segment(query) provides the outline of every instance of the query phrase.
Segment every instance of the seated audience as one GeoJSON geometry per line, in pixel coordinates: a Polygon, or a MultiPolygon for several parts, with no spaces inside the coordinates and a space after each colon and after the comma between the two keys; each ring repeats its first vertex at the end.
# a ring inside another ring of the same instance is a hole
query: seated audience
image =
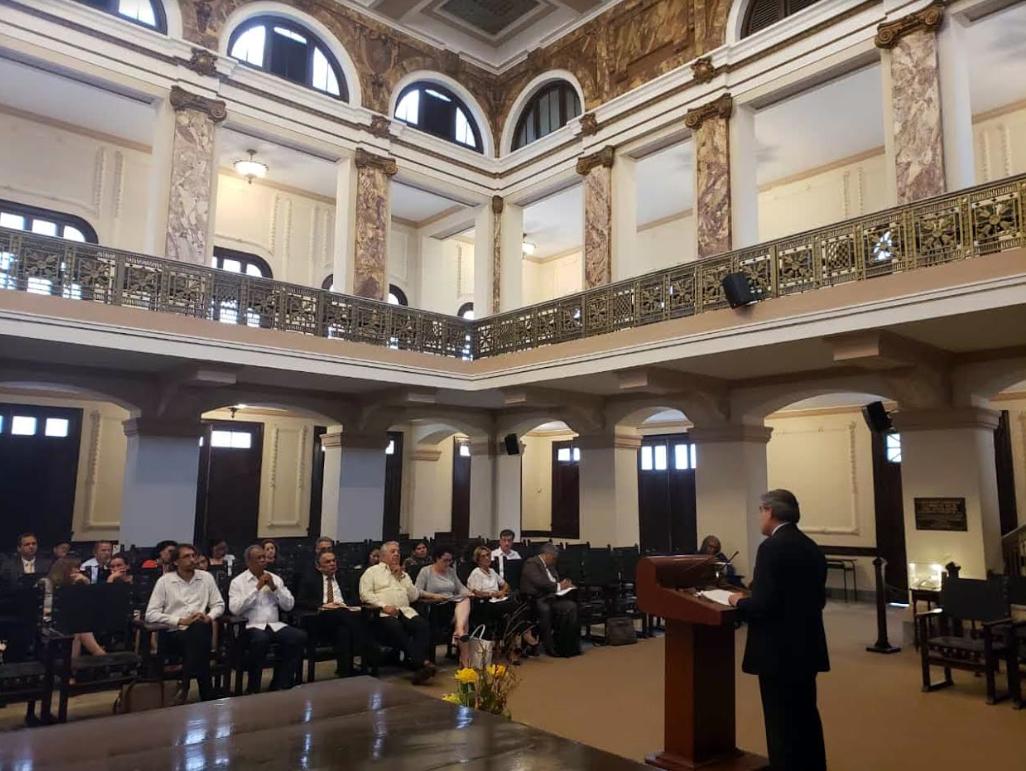
{"type": "Polygon", "coordinates": [[[105,579],[108,566],[113,554],[113,543],[109,541],[97,541],[93,547],[93,556],[81,564],[82,571],[93,585],[102,581],[100,579],[105,579]]]}
{"type": "Polygon", "coordinates": [[[196,569],[198,570],[209,571],[210,564],[208,557],[202,554],[197,554],[196,561],[196,569]]]}
{"type": "MultiPolygon", "coordinates": [[[[482,623],[488,624],[498,622],[511,612],[513,603],[509,601],[510,585],[492,567],[492,551],[485,546],[478,546],[472,555],[477,566],[468,577],[467,585],[475,597],[488,601],[477,604],[472,612],[473,624],[482,623]]],[[[536,654],[539,641],[532,630],[529,629],[518,635],[513,646],[516,656],[536,654]]]]}
{"type": "Polygon", "coordinates": [[[365,570],[359,584],[361,603],[380,609],[379,618],[372,627],[382,643],[404,651],[407,668],[414,669],[413,684],[422,684],[434,676],[436,669],[428,657],[430,641],[430,629],[427,621],[412,608],[411,603],[417,600],[420,593],[402,568],[398,542],[391,541],[380,546],[381,561],[365,570]]]}
{"type": "Polygon", "coordinates": [[[580,654],[580,644],[576,602],[557,593],[574,587],[568,579],[560,580],[555,567],[559,552],[552,543],[542,544],[540,554],[525,561],[521,578],[521,593],[533,602],[545,652],[550,656],[571,656],[580,654]]]}
{"type": "Polygon", "coordinates": [[[159,568],[164,574],[174,570],[173,557],[178,542],[171,540],[164,540],[159,542],[154,549],[152,557],[141,564],[141,569],[155,569],[159,568]]]}
{"type": "Polygon", "coordinates": [[[209,565],[214,566],[226,566],[230,575],[235,561],[235,556],[228,553],[228,543],[223,539],[216,538],[209,541],[207,553],[209,557],[209,565]]]}
{"type": "MultiPolygon", "coordinates": [[[[49,622],[52,618],[52,612],[55,592],[63,588],[79,583],[88,584],[90,580],[80,572],[81,560],[76,557],[65,557],[55,562],[46,576],[41,579],[39,583],[43,586],[44,593],[43,608],[43,620],[49,622]]],[[[103,655],[107,652],[97,641],[92,632],[75,633],[72,645],[72,658],[80,657],[83,646],[90,655],[103,655]]]]}
{"type": "Polygon", "coordinates": [[[334,551],[334,540],[328,537],[319,537],[315,543],[315,557],[325,551],[334,551]]]}
{"type": "Polygon", "coordinates": [[[415,585],[421,598],[428,601],[438,601],[449,600],[454,602],[454,618],[452,642],[459,648],[461,666],[467,666],[468,623],[470,614],[472,593],[460,580],[453,565],[454,551],[451,547],[444,545],[436,545],[432,554],[434,560],[432,564],[421,569],[417,576],[415,585]]]}
{"type": "Polygon", "coordinates": [[[259,693],[263,665],[272,642],[278,643],[281,653],[275,665],[270,690],[288,689],[293,686],[298,663],[303,655],[306,638],[306,633],[279,620],[279,610],[287,612],[294,607],[294,597],[279,577],[265,570],[266,556],[263,546],[255,545],[247,548],[244,555],[247,569],[233,579],[229,589],[229,608],[232,613],[246,618],[249,663],[247,693],[259,693]]]}
{"type": "Polygon", "coordinates": [[[53,561],[67,556],[71,548],[70,540],[62,540],[55,543],[52,548],[52,553],[53,561]]]}
{"type": "Polygon", "coordinates": [[[315,629],[320,635],[333,641],[337,662],[336,677],[347,677],[353,675],[353,656],[355,651],[366,657],[369,647],[369,635],[358,605],[351,605],[347,603],[342,590],[336,579],[337,561],[335,554],[330,551],[321,551],[317,557],[316,570],[312,575],[308,574],[297,592],[297,604],[299,608],[316,613],[315,629]]]}
{"type": "Polygon", "coordinates": [[[368,553],[365,562],[366,566],[369,567],[376,565],[380,563],[380,547],[373,547],[368,553]]]}
{"type": "Polygon", "coordinates": [[[3,562],[0,566],[1,586],[7,588],[12,588],[17,585],[23,576],[30,576],[37,575],[41,577],[49,571],[51,564],[49,560],[37,554],[38,550],[38,541],[35,535],[29,531],[18,536],[16,554],[3,562]]]}
{"type": "Polygon", "coordinates": [[[515,534],[513,530],[509,529],[503,529],[500,533],[499,542],[499,546],[491,552],[491,558],[498,561],[498,568],[500,576],[505,577],[505,560],[521,560],[521,555],[511,547],[515,539],[515,534]]]}
{"type": "Polygon", "coordinates": [[[721,575],[723,579],[729,583],[735,584],[738,583],[734,566],[728,562],[728,558],[722,551],[722,547],[719,538],[713,535],[708,535],[703,540],[698,554],[714,556],[717,562],[723,563],[723,567],[721,575]]]}
{"type": "Polygon", "coordinates": [[[212,640],[212,623],[224,613],[224,602],[212,576],[206,572],[196,570],[197,550],[190,544],[179,544],[173,555],[174,571],[166,573],[159,578],[153,589],[145,613],[146,623],[162,625],[166,631],[162,636],[161,644],[168,653],[181,656],[183,663],[179,688],[175,696],[175,703],[180,704],[187,701],[191,679],[196,678],[201,700],[207,701],[214,696],[210,676],[210,659],[212,640]]]}
{"type": "Polygon", "coordinates": [[[427,542],[423,540],[416,544],[411,555],[403,562],[403,569],[409,573],[416,575],[419,570],[424,567],[431,564],[433,561],[429,555],[429,546],[427,542]]]}
{"type": "Polygon", "coordinates": [[[263,539],[260,544],[264,550],[266,558],[266,563],[265,568],[272,568],[277,566],[277,558],[278,548],[276,542],[271,539],[263,539]]]}
{"type": "Polygon", "coordinates": [[[106,580],[107,583],[123,582],[126,583],[133,583],[133,576],[126,558],[122,554],[112,556],[108,564],[108,574],[106,580]]]}

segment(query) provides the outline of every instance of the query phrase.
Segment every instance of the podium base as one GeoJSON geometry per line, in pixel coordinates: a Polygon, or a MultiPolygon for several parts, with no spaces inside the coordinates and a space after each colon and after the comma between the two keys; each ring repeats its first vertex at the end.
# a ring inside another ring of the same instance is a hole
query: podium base
{"type": "Polygon", "coordinates": [[[665,751],[646,756],[646,764],[669,771],[758,771],[769,768],[768,759],[763,757],[738,750],[736,754],[718,758],[706,762],[696,763],[684,757],[665,751]]]}

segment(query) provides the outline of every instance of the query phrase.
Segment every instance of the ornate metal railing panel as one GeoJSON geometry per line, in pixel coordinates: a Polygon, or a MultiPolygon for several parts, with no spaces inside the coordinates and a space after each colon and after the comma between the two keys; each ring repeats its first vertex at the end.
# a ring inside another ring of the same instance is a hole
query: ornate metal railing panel
{"type": "Polygon", "coordinates": [[[879,212],[793,236],[666,269],[547,302],[474,321],[301,286],[8,229],[0,229],[0,289],[10,289],[196,317],[225,323],[281,330],[464,359],[488,357],[617,331],[727,307],[721,280],[728,272],[746,272],[762,300],[931,266],[1026,245],[1026,174],[978,187],[879,212]]]}

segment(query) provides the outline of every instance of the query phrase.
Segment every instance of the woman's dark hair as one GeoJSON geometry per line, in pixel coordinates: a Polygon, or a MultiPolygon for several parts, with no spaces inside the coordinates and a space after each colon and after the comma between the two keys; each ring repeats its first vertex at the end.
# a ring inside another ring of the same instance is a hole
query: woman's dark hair
{"type": "Polygon", "coordinates": [[[154,559],[159,559],[161,553],[166,547],[171,546],[177,547],[177,542],[173,540],[162,540],[154,547],[153,556],[154,559]]]}
{"type": "Polygon", "coordinates": [[[455,551],[452,546],[445,544],[436,544],[432,552],[432,557],[434,561],[440,560],[444,555],[448,554],[452,557],[455,557],[455,551]]]}
{"type": "Polygon", "coordinates": [[[53,563],[48,575],[54,589],[60,588],[73,583],[70,576],[80,568],[81,560],[77,557],[69,556],[59,559],[53,563]]]}

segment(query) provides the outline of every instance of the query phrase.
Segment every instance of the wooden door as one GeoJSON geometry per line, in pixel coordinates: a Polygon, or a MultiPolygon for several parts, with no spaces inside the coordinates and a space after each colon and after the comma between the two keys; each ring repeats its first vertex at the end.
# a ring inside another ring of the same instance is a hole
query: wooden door
{"type": "Polygon", "coordinates": [[[200,454],[195,535],[196,543],[206,543],[210,540],[224,538],[234,550],[251,544],[257,539],[262,462],[262,422],[230,421],[205,421],[206,429],[200,454]]]}
{"type": "Polygon", "coordinates": [[[451,530],[455,540],[464,540],[469,538],[471,465],[470,444],[468,439],[455,438],[453,444],[452,500],[451,509],[451,530]]]}
{"type": "Polygon", "coordinates": [[[321,536],[322,518],[322,508],[324,477],[324,453],[321,441],[322,436],[328,431],[325,426],[315,426],[312,453],[310,494],[308,536],[317,537],[321,536]]]}
{"type": "Polygon", "coordinates": [[[403,471],[403,444],[404,436],[402,432],[388,432],[388,444],[385,451],[386,455],[383,510],[383,535],[385,540],[393,540],[399,538],[403,471]]]}
{"type": "Polygon", "coordinates": [[[686,434],[644,436],[638,455],[639,518],[639,538],[642,551],[652,553],[690,553],[697,549],[697,531],[695,469],[697,450],[686,434]]]}
{"type": "Polygon", "coordinates": [[[901,470],[901,454],[900,435],[896,433],[871,431],[877,549],[881,557],[885,560],[884,577],[889,601],[907,602],[908,594],[908,579],[901,470]]]}
{"type": "Polygon", "coordinates": [[[1015,488],[1014,460],[1012,451],[1011,434],[1008,410],[1003,410],[1000,414],[999,424],[994,436],[1000,525],[1002,536],[1013,530],[1018,526],[1018,515],[1015,488]]]}
{"type": "Polygon", "coordinates": [[[552,488],[551,535],[555,538],[579,538],[580,524],[579,468],[580,449],[571,441],[552,442],[552,488]]]}

